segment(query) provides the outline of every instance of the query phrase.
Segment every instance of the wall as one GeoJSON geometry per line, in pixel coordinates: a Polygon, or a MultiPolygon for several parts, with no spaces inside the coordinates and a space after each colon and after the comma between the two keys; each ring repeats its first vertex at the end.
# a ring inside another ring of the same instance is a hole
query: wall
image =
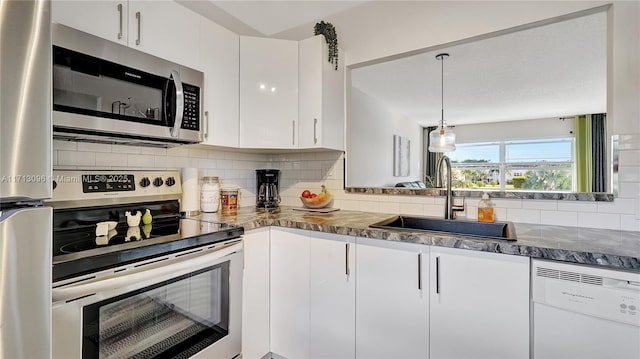
{"type": "Polygon", "coordinates": [[[393,186],[398,182],[419,180],[421,176],[421,139],[422,130],[418,124],[399,114],[394,113],[377,100],[353,87],[351,91],[351,118],[349,132],[353,134],[346,150],[353,158],[366,159],[366,161],[351,162],[349,183],[355,186],[365,187],[372,186],[393,186]],[[393,151],[393,135],[399,135],[410,139],[410,177],[393,177],[394,164],[393,151]]]}
{"type": "Polygon", "coordinates": [[[55,170],[68,169],[112,169],[116,170],[133,169],[179,170],[184,167],[199,167],[199,176],[216,176],[220,178],[222,188],[240,188],[240,206],[255,206],[255,169],[266,168],[270,165],[269,156],[262,154],[253,154],[228,151],[211,150],[203,146],[184,146],[168,149],[144,147],[60,141],[56,140],[53,143],[53,165],[55,170]]]}
{"type": "Polygon", "coordinates": [[[475,124],[456,125],[454,129],[457,143],[482,142],[517,140],[522,139],[558,137],[573,137],[573,132],[575,129],[575,121],[572,116],[561,121],[557,118],[528,120],[475,124]]]}

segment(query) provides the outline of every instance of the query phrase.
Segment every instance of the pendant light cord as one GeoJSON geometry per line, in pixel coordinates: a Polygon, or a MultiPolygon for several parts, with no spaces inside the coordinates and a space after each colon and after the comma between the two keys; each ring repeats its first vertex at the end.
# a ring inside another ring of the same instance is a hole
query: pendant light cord
{"type": "Polygon", "coordinates": [[[450,55],[447,53],[441,53],[435,56],[437,57],[435,58],[441,61],[441,118],[440,131],[442,135],[444,132],[444,59],[450,55]]]}
{"type": "Polygon", "coordinates": [[[444,129],[444,104],[443,106],[444,100],[444,82],[443,78],[444,68],[444,56],[440,56],[441,66],[441,128],[444,129]]]}

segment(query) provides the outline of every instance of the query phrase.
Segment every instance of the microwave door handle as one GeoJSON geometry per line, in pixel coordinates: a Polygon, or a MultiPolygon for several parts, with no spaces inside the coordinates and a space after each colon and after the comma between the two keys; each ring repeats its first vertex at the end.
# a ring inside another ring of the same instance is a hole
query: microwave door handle
{"type": "Polygon", "coordinates": [[[178,137],[178,132],[181,127],[183,119],[184,111],[184,97],[183,86],[179,74],[176,70],[171,70],[171,78],[173,78],[175,84],[176,100],[176,113],[173,127],[172,127],[170,132],[172,137],[178,137]]]}

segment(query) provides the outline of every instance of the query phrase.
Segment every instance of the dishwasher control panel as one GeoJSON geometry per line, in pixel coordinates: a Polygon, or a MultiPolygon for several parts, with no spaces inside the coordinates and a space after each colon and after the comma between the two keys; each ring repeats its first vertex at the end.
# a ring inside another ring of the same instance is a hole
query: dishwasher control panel
{"type": "Polygon", "coordinates": [[[640,327],[640,273],[613,270],[543,261],[534,261],[532,274],[533,292],[533,302],[539,303],[575,312],[629,324],[640,327]]]}

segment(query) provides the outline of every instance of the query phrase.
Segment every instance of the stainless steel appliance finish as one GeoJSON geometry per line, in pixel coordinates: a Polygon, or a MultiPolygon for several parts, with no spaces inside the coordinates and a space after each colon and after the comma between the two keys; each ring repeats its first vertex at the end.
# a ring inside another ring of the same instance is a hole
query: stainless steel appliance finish
{"type": "Polygon", "coordinates": [[[51,351],[51,317],[50,308],[51,294],[50,290],[51,276],[51,223],[52,217],[51,208],[41,207],[21,209],[0,210],[0,358],[49,358],[51,351]]]}
{"type": "Polygon", "coordinates": [[[95,142],[130,144],[149,146],[168,147],[202,141],[202,95],[204,80],[204,73],[156,57],[122,45],[58,24],[52,24],[55,57],[52,61],[54,69],[53,76],[54,98],[53,124],[54,138],[95,142]],[[158,83],[158,79],[164,79],[166,84],[158,83]]]}
{"type": "Polygon", "coordinates": [[[241,298],[243,257],[241,240],[235,240],[139,262],[67,281],[53,288],[53,358],[80,358],[139,357],[173,357],[175,352],[162,351],[189,334],[195,339],[192,344],[186,339],[179,352],[184,357],[219,358],[235,358],[241,353],[241,298]],[[115,315],[119,312],[129,313],[121,320],[115,315]],[[149,315],[154,316],[154,323],[144,318],[149,315]],[[100,332],[94,332],[99,323],[100,332]]]}
{"type": "Polygon", "coordinates": [[[51,234],[52,208],[42,207],[41,200],[51,196],[52,149],[51,144],[51,56],[50,1],[0,1],[0,49],[2,70],[0,76],[0,295],[0,358],[51,358],[51,313],[50,309],[51,293],[51,234]]]}
{"type": "Polygon", "coordinates": [[[0,54],[2,54],[2,70],[0,79],[0,132],[2,136],[0,143],[0,197],[2,202],[26,201],[51,197],[51,188],[50,177],[52,169],[51,112],[51,62],[50,5],[48,1],[3,1],[0,7],[0,54]]]}
{"type": "Polygon", "coordinates": [[[139,202],[151,200],[180,200],[182,191],[180,171],[149,171],[131,170],[116,171],[110,170],[90,170],[86,171],[76,170],[55,170],[53,173],[55,189],[51,198],[45,202],[56,209],[71,208],[139,202]],[[107,191],[100,187],[100,179],[112,183],[113,190],[107,191]],[[117,186],[124,186],[128,187],[119,190],[117,186]],[[134,179],[129,182],[129,178],[134,179]]]}
{"type": "Polygon", "coordinates": [[[181,194],[180,172],[176,171],[54,171],[57,181],[52,200],[47,203],[54,207],[53,224],[53,296],[53,358],[180,357],[196,357],[233,358],[241,353],[242,227],[181,217],[179,205],[181,194]],[[135,225],[126,218],[126,213],[139,215],[148,211],[153,219],[135,225]],[[105,234],[98,230],[100,222],[111,222],[114,226],[105,234]]]}

